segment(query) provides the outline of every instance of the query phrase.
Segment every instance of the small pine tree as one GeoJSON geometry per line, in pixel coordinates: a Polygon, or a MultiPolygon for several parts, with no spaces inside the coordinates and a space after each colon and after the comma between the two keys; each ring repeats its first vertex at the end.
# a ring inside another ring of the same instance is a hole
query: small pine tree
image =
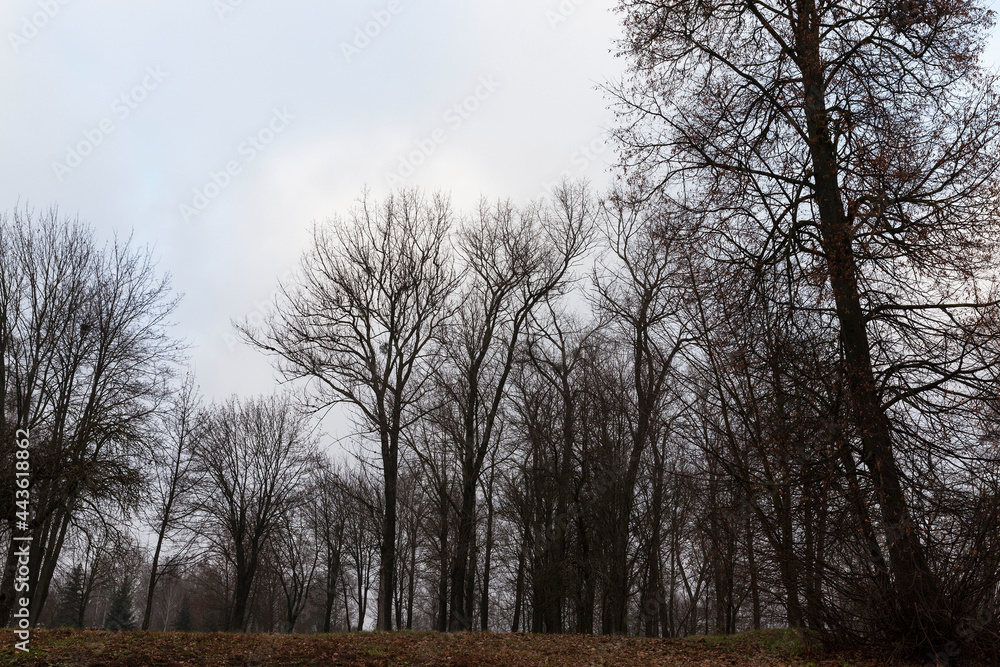
{"type": "Polygon", "coordinates": [[[176,631],[183,632],[190,632],[193,628],[193,618],[191,608],[188,599],[185,598],[178,612],[174,626],[176,631]]]}
{"type": "Polygon", "coordinates": [[[64,627],[83,628],[83,608],[86,576],[82,564],[76,564],[72,569],[63,583],[59,588],[59,604],[54,621],[56,627],[64,627]]]}
{"type": "Polygon", "coordinates": [[[135,619],[133,607],[133,588],[131,580],[124,580],[115,590],[105,619],[104,630],[133,630],[135,626],[135,619]]]}

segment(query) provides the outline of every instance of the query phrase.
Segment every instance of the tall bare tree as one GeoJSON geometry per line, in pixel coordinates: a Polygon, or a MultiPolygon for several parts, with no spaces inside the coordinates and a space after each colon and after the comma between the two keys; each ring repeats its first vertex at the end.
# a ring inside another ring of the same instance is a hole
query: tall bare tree
{"type": "MultiPolygon", "coordinates": [[[[157,275],[150,253],[118,240],[101,249],[87,226],[62,219],[54,209],[38,216],[22,209],[0,218],[0,376],[2,455],[13,457],[15,432],[19,429],[29,432],[32,474],[29,527],[33,545],[29,565],[32,623],[42,612],[63,545],[75,515],[82,510],[104,512],[111,523],[120,522],[139,505],[143,480],[139,470],[141,445],[148,440],[178,357],[179,345],[166,334],[167,319],[175,306],[168,279],[157,275]]],[[[0,617],[6,622],[11,612],[15,560],[13,543],[8,550],[0,593],[0,617]]],[[[14,498],[13,486],[3,485],[5,500],[14,498]]],[[[13,533],[13,511],[4,514],[13,533]]]]}
{"type": "Polygon", "coordinates": [[[459,309],[454,323],[444,330],[443,347],[447,360],[438,377],[447,397],[441,423],[454,441],[461,461],[461,496],[451,582],[449,624],[454,631],[473,627],[472,593],[468,588],[472,545],[475,534],[476,500],[484,463],[495,444],[508,381],[526,331],[531,313],[550,295],[568,286],[571,267],[590,246],[595,208],[585,184],[566,184],[550,200],[519,209],[508,202],[481,202],[477,216],[466,224],[458,243],[467,275],[459,309]]]}
{"type": "Polygon", "coordinates": [[[324,599],[322,606],[322,633],[330,633],[332,626],[338,588],[344,573],[346,544],[345,539],[348,507],[342,474],[327,460],[321,458],[318,469],[313,473],[314,497],[310,500],[312,522],[321,562],[324,599]]]}
{"type": "Polygon", "coordinates": [[[202,433],[203,415],[193,376],[189,375],[175,397],[173,407],[168,410],[163,419],[163,437],[153,441],[152,502],[148,509],[149,523],[155,532],[156,540],[151,563],[141,628],[148,631],[156,586],[162,576],[172,574],[179,565],[183,551],[172,554],[161,564],[165,542],[181,528],[185,520],[191,517],[197,507],[197,502],[190,496],[201,485],[196,470],[195,443],[202,433]]]}
{"type": "Polygon", "coordinates": [[[273,566],[285,600],[285,632],[292,633],[309,599],[320,563],[322,552],[307,504],[311,504],[316,491],[314,487],[305,485],[297,501],[290,504],[280,522],[270,551],[274,559],[273,566]]]}
{"type": "Polygon", "coordinates": [[[196,452],[198,473],[204,477],[200,510],[207,521],[201,535],[214,550],[228,560],[234,572],[231,606],[227,613],[226,626],[229,631],[245,631],[248,605],[256,576],[268,544],[273,538],[283,515],[294,502],[307,473],[314,465],[315,457],[310,425],[286,396],[243,400],[233,398],[210,411],[204,437],[199,441],[196,452]]]}
{"type": "Polygon", "coordinates": [[[928,555],[937,548],[915,518],[901,453],[930,433],[912,415],[966,407],[947,396],[982,393],[992,359],[981,354],[989,339],[983,325],[996,307],[996,282],[989,273],[996,260],[1000,109],[995,76],[984,69],[978,59],[992,15],[976,1],[825,2],[820,0],[661,2],[622,0],[627,35],[621,52],[629,58],[629,79],[616,92],[625,116],[620,132],[625,170],[632,182],[656,189],[675,207],[703,216],[713,233],[704,241],[717,250],[762,266],[795,255],[831,293],[817,305],[835,314],[854,425],[873,488],[893,581],[891,631],[921,646],[947,641],[954,633],[957,598],[946,593],[928,555]]]}
{"type": "Polygon", "coordinates": [[[346,403],[360,414],[363,430],[378,441],[385,497],[379,572],[378,629],[391,630],[396,564],[397,483],[402,432],[419,416],[418,406],[426,388],[426,363],[436,331],[451,312],[450,299],[457,284],[447,243],[452,216],[449,200],[440,194],[429,199],[414,189],[392,194],[382,202],[373,202],[366,193],[349,216],[315,228],[312,248],[302,260],[303,282],[283,287],[276,310],[260,331],[244,326],[241,331],[252,344],[276,356],[285,378],[309,380],[315,410],[346,403]]]}
{"type": "Polygon", "coordinates": [[[614,339],[621,342],[624,367],[630,385],[627,390],[629,442],[623,459],[620,479],[612,488],[612,511],[616,513],[612,526],[606,600],[603,609],[603,629],[609,633],[626,633],[628,586],[628,543],[640,467],[646,450],[662,431],[670,409],[671,382],[675,361],[689,339],[688,328],[681,317],[680,290],[684,255],[679,250],[685,239],[684,234],[670,223],[649,220],[649,208],[616,196],[606,211],[604,232],[612,252],[602,271],[594,274],[595,305],[614,339]]]}

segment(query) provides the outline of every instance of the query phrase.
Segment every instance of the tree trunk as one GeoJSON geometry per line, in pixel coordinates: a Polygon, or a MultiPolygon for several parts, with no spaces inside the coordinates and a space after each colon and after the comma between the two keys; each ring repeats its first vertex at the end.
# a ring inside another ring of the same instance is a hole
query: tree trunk
{"type": "Polygon", "coordinates": [[[462,499],[455,556],[451,573],[451,592],[449,629],[454,632],[471,629],[471,611],[466,605],[466,590],[470,556],[475,529],[475,503],[476,499],[475,480],[472,473],[473,461],[466,461],[463,467],[463,480],[462,499]]]}
{"type": "Polygon", "coordinates": [[[628,525],[631,514],[633,483],[622,482],[626,488],[617,490],[617,503],[619,511],[611,531],[611,551],[608,566],[607,586],[602,607],[602,630],[604,634],[627,634],[627,605],[629,584],[627,547],[629,534],[628,525]]]}
{"type": "Polygon", "coordinates": [[[337,572],[331,572],[329,566],[326,575],[325,598],[323,610],[324,610],[322,633],[327,634],[331,633],[333,611],[336,600],[336,584],[337,572]]]}
{"type": "Polygon", "coordinates": [[[846,439],[841,437],[838,445],[848,484],[848,493],[851,504],[862,531],[874,573],[874,578],[880,594],[885,595],[891,590],[891,582],[889,578],[889,570],[873,527],[868,508],[863,498],[858,478],[856,465],[853,454],[846,439]]]}
{"type": "Polygon", "coordinates": [[[473,540],[470,551],[469,566],[467,570],[465,586],[465,605],[466,615],[468,619],[468,629],[473,630],[475,594],[475,585],[476,579],[479,547],[478,536],[474,530],[473,535],[473,540]]]}
{"type": "Polygon", "coordinates": [[[679,548],[678,543],[679,542],[677,534],[679,529],[678,524],[676,505],[675,504],[672,515],[671,530],[670,571],[670,581],[669,596],[667,614],[667,622],[668,628],[667,637],[672,638],[677,634],[675,618],[675,602],[677,567],[677,561],[679,548]]]}
{"type": "Polygon", "coordinates": [[[440,633],[448,630],[448,583],[449,571],[448,567],[449,513],[450,500],[448,490],[448,483],[444,465],[442,465],[442,480],[439,486],[439,544],[440,550],[439,559],[438,606],[437,629],[440,633]]]}
{"type": "Polygon", "coordinates": [[[803,77],[804,102],[820,226],[821,243],[825,255],[838,318],[854,415],[863,445],[864,461],[871,473],[881,511],[897,597],[899,618],[904,632],[922,634],[939,626],[936,614],[940,607],[938,585],[929,567],[905,498],[893,449],[890,423],[878,391],[871,358],[870,345],[860,298],[859,275],[854,254],[852,223],[846,215],[839,184],[839,166],[829,127],[829,114],[826,104],[824,72],[814,0],[803,0],[800,6],[796,39],[799,64],[803,77]]]}
{"type": "Polygon", "coordinates": [[[227,627],[227,631],[236,633],[243,632],[245,628],[245,618],[252,585],[252,576],[242,572],[238,572],[236,578],[234,594],[234,603],[227,627]]]}
{"type": "Polygon", "coordinates": [[[348,588],[346,580],[342,578],[342,587],[344,591],[344,595],[343,596],[344,600],[345,612],[345,620],[347,631],[349,634],[352,628],[352,624],[350,620],[350,615],[348,595],[348,588]]]}
{"type": "Polygon", "coordinates": [[[577,634],[594,634],[594,610],[596,602],[596,583],[594,575],[594,566],[591,556],[589,538],[585,518],[581,514],[577,518],[577,530],[580,566],[579,570],[580,582],[580,589],[577,607],[577,634]]]}
{"type": "MultiPolygon", "coordinates": [[[[40,551],[38,560],[36,562],[38,569],[31,592],[30,622],[32,626],[36,624],[44,608],[48,595],[52,579],[71,519],[71,511],[65,510],[57,515],[57,519],[53,523],[58,526],[56,532],[50,532],[48,536],[50,541],[48,548],[40,551]]],[[[45,540],[39,540],[40,543],[45,544],[45,540]]],[[[33,550],[32,555],[33,561],[35,552],[33,550]]]]}
{"type": "MultiPolygon", "coordinates": [[[[159,560],[167,526],[167,520],[162,520],[157,536],[157,540],[152,561],[142,622],[141,625],[141,630],[146,631],[149,629],[150,619],[155,588],[158,578],[158,568],[159,560]]],[[[169,517],[170,505],[168,502],[166,513],[169,517]]]]}
{"type": "Polygon", "coordinates": [[[525,534],[522,539],[522,543],[518,552],[518,559],[516,580],[515,587],[515,597],[511,632],[515,633],[520,631],[521,619],[525,585],[526,551],[527,535],[525,534]]]}
{"type": "Polygon", "coordinates": [[[747,558],[747,562],[750,580],[750,591],[752,607],[752,626],[754,630],[760,630],[762,614],[758,570],[756,560],[755,542],[753,538],[751,519],[748,517],[745,523],[745,534],[747,558]]]}
{"type": "Polygon", "coordinates": [[[786,593],[786,620],[790,628],[803,628],[803,613],[799,593],[798,561],[794,549],[794,530],[790,506],[791,501],[786,486],[782,491],[777,508],[779,513],[781,536],[778,553],[779,557],[779,569],[782,583],[786,593]]]}
{"type": "Polygon", "coordinates": [[[493,490],[495,467],[491,472],[487,490],[487,525],[486,540],[484,548],[484,567],[482,580],[481,603],[481,627],[484,632],[489,631],[489,592],[492,551],[493,547],[493,535],[494,513],[493,490]]]}
{"type": "MultiPolygon", "coordinates": [[[[14,602],[16,596],[14,592],[17,563],[16,552],[21,544],[12,540],[6,552],[6,556],[2,579],[0,583],[0,626],[6,626],[13,620],[14,602]]],[[[7,530],[10,535],[15,535],[15,523],[11,512],[11,517],[6,519],[7,525],[7,530]]]]}
{"type": "Polygon", "coordinates": [[[647,637],[659,637],[661,624],[660,611],[662,604],[662,579],[660,555],[662,550],[662,519],[664,472],[663,456],[658,446],[654,446],[652,450],[654,458],[652,476],[651,522],[652,526],[650,539],[646,551],[646,570],[642,606],[644,633],[647,637]]]}
{"type": "Polygon", "coordinates": [[[384,502],[384,515],[382,537],[380,548],[378,605],[376,623],[376,630],[392,631],[392,616],[395,586],[397,498],[398,462],[398,434],[383,436],[384,502]]]}
{"type": "Polygon", "coordinates": [[[407,591],[407,605],[406,630],[412,630],[413,613],[414,605],[415,577],[417,545],[416,524],[412,528],[412,539],[410,545],[410,558],[407,591]]]}

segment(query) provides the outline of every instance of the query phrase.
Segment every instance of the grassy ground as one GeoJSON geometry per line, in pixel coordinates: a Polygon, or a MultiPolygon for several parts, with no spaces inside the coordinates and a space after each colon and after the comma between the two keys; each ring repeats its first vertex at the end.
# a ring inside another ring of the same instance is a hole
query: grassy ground
{"type": "Polygon", "coordinates": [[[447,665],[453,667],[587,666],[644,667],[662,666],[695,667],[724,666],[741,667],[867,667],[909,664],[893,661],[885,656],[861,654],[826,655],[820,645],[790,631],[762,631],[727,637],[702,637],[680,640],[658,640],[637,638],[483,634],[393,633],[367,633],[344,635],[252,635],[41,630],[32,632],[31,653],[14,655],[12,633],[8,631],[0,651],[0,665],[78,665],[111,666],[179,665],[345,665],[358,666],[447,665]]]}

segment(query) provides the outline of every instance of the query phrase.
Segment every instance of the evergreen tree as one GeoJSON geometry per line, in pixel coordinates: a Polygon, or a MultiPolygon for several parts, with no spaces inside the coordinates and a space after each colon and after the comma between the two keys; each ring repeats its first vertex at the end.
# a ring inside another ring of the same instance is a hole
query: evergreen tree
{"type": "Polygon", "coordinates": [[[174,624],[174,630],[181,632],[189,632],[193,630],[193,618],[190,605],[189,600],[185,597],[174,624]]]}
{"type": "Polygon", "coordinates": [[[104,629],[109,630],[133,630],[135,626],[135,619],[133,607],[133,586],[131,581],[127,579],[116,588],[112,598],[110,607],[105,618],[104,629]]]}
{"type": "Polygon", "coordinates": [[[60,627],[82,628],[83,624],[85,592],[85,572],[82,564],[75,564],[64,583],[59,587],[59,604],[55,619],[55,626],[60,627]]]}

